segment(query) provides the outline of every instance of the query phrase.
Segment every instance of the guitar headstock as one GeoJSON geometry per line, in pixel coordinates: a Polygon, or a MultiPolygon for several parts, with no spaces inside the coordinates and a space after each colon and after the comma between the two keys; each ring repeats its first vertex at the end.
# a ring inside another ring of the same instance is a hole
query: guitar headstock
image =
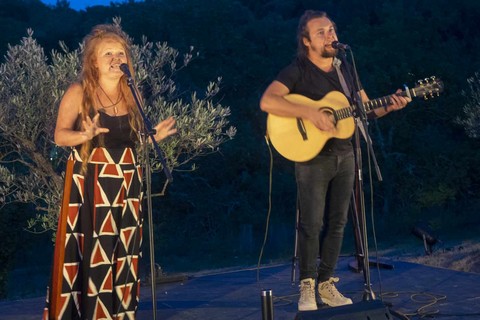
{"type": "Polygon", "coordinates": [[[440,95],[444,88],[443,81],[433,75],[432,77],[423,79],[417,81],[415,88],[411,89],[412,96],[418,97],[422,97],[426,100],[436,97],[440,95]]]}

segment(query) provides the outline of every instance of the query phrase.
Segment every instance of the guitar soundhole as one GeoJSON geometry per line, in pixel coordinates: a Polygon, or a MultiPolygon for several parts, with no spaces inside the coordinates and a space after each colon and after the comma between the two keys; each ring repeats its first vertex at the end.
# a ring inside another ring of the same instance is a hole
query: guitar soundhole
{"type": "Polygon", "coordinates": [[[336,126],[338,121],[337,114],[336,114],[334,109],[330,107],[322,107],[319,111],[327,113],[335,126],[336,126]]]}

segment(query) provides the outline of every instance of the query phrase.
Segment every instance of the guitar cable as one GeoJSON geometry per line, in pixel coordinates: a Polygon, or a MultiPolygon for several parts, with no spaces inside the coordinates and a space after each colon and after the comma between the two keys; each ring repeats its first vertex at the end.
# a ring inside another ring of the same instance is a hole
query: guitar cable
{"type": "Polygon", "coordinates": [[[257,273],[256,278],[258,284],[259,281],[259,277],[261,261],[266,243],[268,236],[270,218],[271,214],[272,204],[272,198],[273,164],[273,156],[271,148],[268,137],[268,134],[264,136],[269,152],[270,158],[269,181],[268,204],[266,223],[265,228],[265,232],[263,242],[260,251],[257,264],[257,273]]]}

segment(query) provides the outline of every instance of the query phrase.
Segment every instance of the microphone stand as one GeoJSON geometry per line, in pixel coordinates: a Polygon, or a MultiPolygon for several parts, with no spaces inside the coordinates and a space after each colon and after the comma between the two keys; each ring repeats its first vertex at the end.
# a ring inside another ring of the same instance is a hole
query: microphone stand
{"type": "Polygon", "coordinates": [[[150,264],[151,287],[153,320],[156,320],[156,280],[155,259],[154,246],[153,227],[151,191],[151,167],[149,158],[148,137],[153,145],[157,155],[162,165],[164,173],[167,179],[167,183],[172,182],[173,178],[171,172],[168,168],[162,151],[154,138],[155,130],[143,110],[143,106],[137,93],[129,68],[127,64],[121,64],[120,68],[127,78],[127,84],[131,91],[144,124],[142,138],[145,166],[145,173],[147,205],[147,215],[149,223],[149,242],[150,264]]]}
{"type": "MultiPolygon", "coordinates": [[[[375,294],[372,289],[370,278],[370,267],[368,249],[367,231],[366,224],[365,206],[363,188],[360,140],[360,135],[358,131],[362,129],[359,125],[363,125],[363,132],[365,138],[369,163],[373,159],[374,164],[379,181],[383,181],[372,145],[372,141],[367,130],[367,116],[365,107],[359,94],[360,84],[352,51],[348,48],[350,52],[352,61],[354,81],[351,79],[350,88],[354,88],[351,98],[356,106],[353,112],[355,119],[356,126],[355,135],[355,160],[356,170],[355,189],[352,195],[353,201],[353,211],[358,219],[358,211],[360,211],[360,222],[354,218],[354,223],[361,223],[362,227],[361,231],[357,236],[363,240],[361,244],[364,250],[363,261],[363,270],[365,285],[363,296],[363,301],[369,301],[376,300],[375,294]],[[358,199],[360,203],[354,200],[358,199]]],[[[386,307],[386,312],[391,314],[400,319],[405,319],[404,315],[392,309],[392,304],[381,301],[386,307]]],[[[377,267],[381,266],[392,270],[393,266],[377,263],[377,267]]],[[[345,57],[340,54],[340,59],[344,61],[345,57]]]]}
{"type": "MultiPolygon", "coordinates": [[[[355,107],[353,114],[356,127],[354,135],[355,163],[355,167],[356,171],[355,176],[355,188],[353,196],[355,201],[352,207],[358,222],[361,226],[360,234],[357,235],[361,242],[360,248],[363,248],[363,260],[362,264],[365,286],[363,296],[364,301],[376,300],[375,294],[372,290],[369,263],[368,243],[367,234],[366,222],[365,203],[363,186],[362,157],[360,142],[360,132],[362,125],[364,129],[365,139],[368,150],[369,159],[373,155],[376,171],[379,176],[379,181],[382,181],[380,171],[376,161],[367,127],[367,114],[360,95],[359,96],[360,87],[358,75],[356,69],[353,53],[349,50],[352,58],[353,72],[354,79],[351,84],[351,98],[355,107]]],[[[339,55],[343,65],[346,65],[344,54],[339,55]]]]}

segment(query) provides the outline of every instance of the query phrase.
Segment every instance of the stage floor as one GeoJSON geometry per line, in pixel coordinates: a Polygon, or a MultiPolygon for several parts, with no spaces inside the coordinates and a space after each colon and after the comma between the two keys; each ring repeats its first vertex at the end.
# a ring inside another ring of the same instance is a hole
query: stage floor
{"type": "MultiPolygon", "coordinates": [[[[207,274],[199,274],[188,276],[182,281],[158,284],[156,291],[156,319],[183,320],[197,319],[220,320],[242,319],[255,320],[262,319],[261,297],[262,290],[272,290],[273,298],[273,312],[275,320],[288,319],[293,320],[298,315],[309,315],[304,313],[297,315],[298,282],[291,284],[292,268],[291,263],[272,266],[264,266],[260,268],[240,269],[207,274]]],[[[393,269],[370,267],[371,282],[376,301],[384,304],[394,319],[408,319],[402,316],[407,315],[409,319],[419,319],[423,317],[431,319],[480,319],[480,274],[460,272],[397,261],[384,260],[381,262],[390,263],[393,269]]],[[[323,308],[313,314],[316,316],[308,319],[330,319],[322,317],[322,311],[326,315],[343,313],[366,305],[364,294],[365,290],[363,273],[354,272],[348,266],[354,259],[350,257],[341,257],[336,274],[340,279],[337,288],[346,296],[351,297],[354,303],[351,309],[336,311],[331,308],[323,308]]],[[[0,319],[11,320],[26,319],[40,319],[44,302],[44,297],[31,299],[0,302],[0,319]]],[[[150,286],[143,286],[137,320],[153,320],[153,306],[150,286]]]]}

